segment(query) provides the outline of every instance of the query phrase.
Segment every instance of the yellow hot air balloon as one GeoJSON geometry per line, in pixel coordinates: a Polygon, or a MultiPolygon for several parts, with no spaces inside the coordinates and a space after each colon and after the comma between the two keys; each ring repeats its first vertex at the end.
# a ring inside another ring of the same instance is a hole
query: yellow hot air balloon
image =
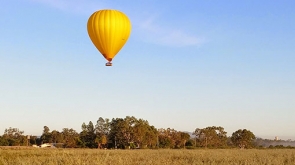
{"type": "Polygon", "coordinates": [[[120,11],[116,10],[111,10],[100,10],[93,13],[88,20],[87,27],[88,33],[91,40],[95,46],[100,52],[108,62],[107,61],[106,66],[112,66],[111,62],[116,55],[124,45],[126,43],[131,32],[131,22],[125,14],[120,11]]]}

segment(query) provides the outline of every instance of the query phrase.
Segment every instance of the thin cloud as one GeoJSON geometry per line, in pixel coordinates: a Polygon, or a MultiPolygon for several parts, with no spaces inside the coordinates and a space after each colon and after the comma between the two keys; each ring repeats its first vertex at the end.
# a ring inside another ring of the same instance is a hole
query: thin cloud
{"type": "Polygon", "coordinates": [[[180,46],[193,46],[200,45],[202,43],[201,40],[196,37],[189,35],[179,30],[171,30],[164,35],[159,38],[160,43],[167,44],[165,45],[180,46]]]}
{"type": "MultiPolygon", "coordinates": [[[[139,12],[130,11],[129,16],[131,18],[137,18],[137,20],[131,20],[132,22],[134,34],[141,38],[142,40],[153,43],[168,46],[184,47],[185,46],[200,46],[204,41],[204,40],[195,36],[195,34],[191,34],[180,29],[175,29],[168,27],[160,26],[156,24],[156,20],[157,16],[155,14],[151,16],[149,13],[149,18],[144,21],[139,21],[145,16],[141,15],[139,19],[139,12]]],[[[62,11],[76,14],[89,15],[96,11],[100,9],[107,8],[110,6],[115,6],[110,3],[111,2],[105,3],[101,1],[100,2],[89,0],[27,0],[29,1],[46,5],[52,8],[58,9],[58,10],[62,11]]],[[[152,12],[147,12],[150,13],[152,12]]]]}
{"type": "Polygon", "coordinates": [[[204,44],[204,40],[186,32],[179,29],[175,29],[167,27],[159,27],[161,26],[155,24],[155,17],[151,17],[149,18],[143,22],[141,22],[139,26],[142,37],[146,39],[149,42],[153,42],[157,44],[160,44],[168,46],[176,46],[180,47],[189,46],[200,46],[203,42],[204,44]]]}

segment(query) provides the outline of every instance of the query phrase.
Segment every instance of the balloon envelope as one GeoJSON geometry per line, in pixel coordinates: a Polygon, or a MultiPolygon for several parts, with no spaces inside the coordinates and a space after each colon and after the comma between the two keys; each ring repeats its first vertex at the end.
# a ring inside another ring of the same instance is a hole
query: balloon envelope
{"type": "Polygon", "coordinates": [[[131,25],[130,21],[126,15],[120,11],[116,10],[100,10],[93,13],[88,20],[87,27],[88,33],[91,40],[95,46],[100,52],[104,57],[106,59],[110,62],[116,55],[124,45],[126,43],[131,32],[131,25]]]}

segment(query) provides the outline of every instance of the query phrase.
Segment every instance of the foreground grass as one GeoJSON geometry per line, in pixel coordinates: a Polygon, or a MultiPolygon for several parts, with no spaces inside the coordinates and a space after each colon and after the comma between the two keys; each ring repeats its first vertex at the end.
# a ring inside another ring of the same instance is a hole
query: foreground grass
{"type": "Polygon", "coordinates": [[[251,149],[247,150],[229,149],[213,149],[179,150],[166,150],[162,149],[158,150],[109,150],[87,149],[56,149],[48,148],[44,149],[38,148],[0,148],[0,165],[26,165],[30,164],[39,165],[61,165],[65,164],[70,165],[102,165],[107,164],[111,165],[120,164],[127,165],[131,164],[152,165],[169,165],[173,164],[190,165],[206,164],[215,165],[258,165],[262,164],[265,165],[278,165],[295,164],[295,149],[283,149],[263,150],[251,149]]]}

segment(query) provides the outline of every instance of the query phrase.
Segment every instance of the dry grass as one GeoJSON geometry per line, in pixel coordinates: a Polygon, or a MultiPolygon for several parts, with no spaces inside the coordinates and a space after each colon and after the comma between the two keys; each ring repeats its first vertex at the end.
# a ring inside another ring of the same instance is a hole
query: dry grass
{"type": "Polygon", "coordinates": [[[295,149],[284,149],[262,150],[252,149],[248,150],[228,149],[213,149],[203,150],[199,149],[195,150],[120,150],[108,150],[86,149],[57,149],[47,148],[43,149],[39,148],[2,148],[0,150],[0,165],[26,165],[30,164],[39,165],[61,165],[65,164],[70,165],[70,164],[77,165],[100,165],[107,164],[112,165],[117,164],[130,165],[128,164],[155,165],[169,165],[173,164],[190,165],[206,164],[215,165],[261,165],[259,164],[268,165],[280,165],[295,164],[295,149]]]}

